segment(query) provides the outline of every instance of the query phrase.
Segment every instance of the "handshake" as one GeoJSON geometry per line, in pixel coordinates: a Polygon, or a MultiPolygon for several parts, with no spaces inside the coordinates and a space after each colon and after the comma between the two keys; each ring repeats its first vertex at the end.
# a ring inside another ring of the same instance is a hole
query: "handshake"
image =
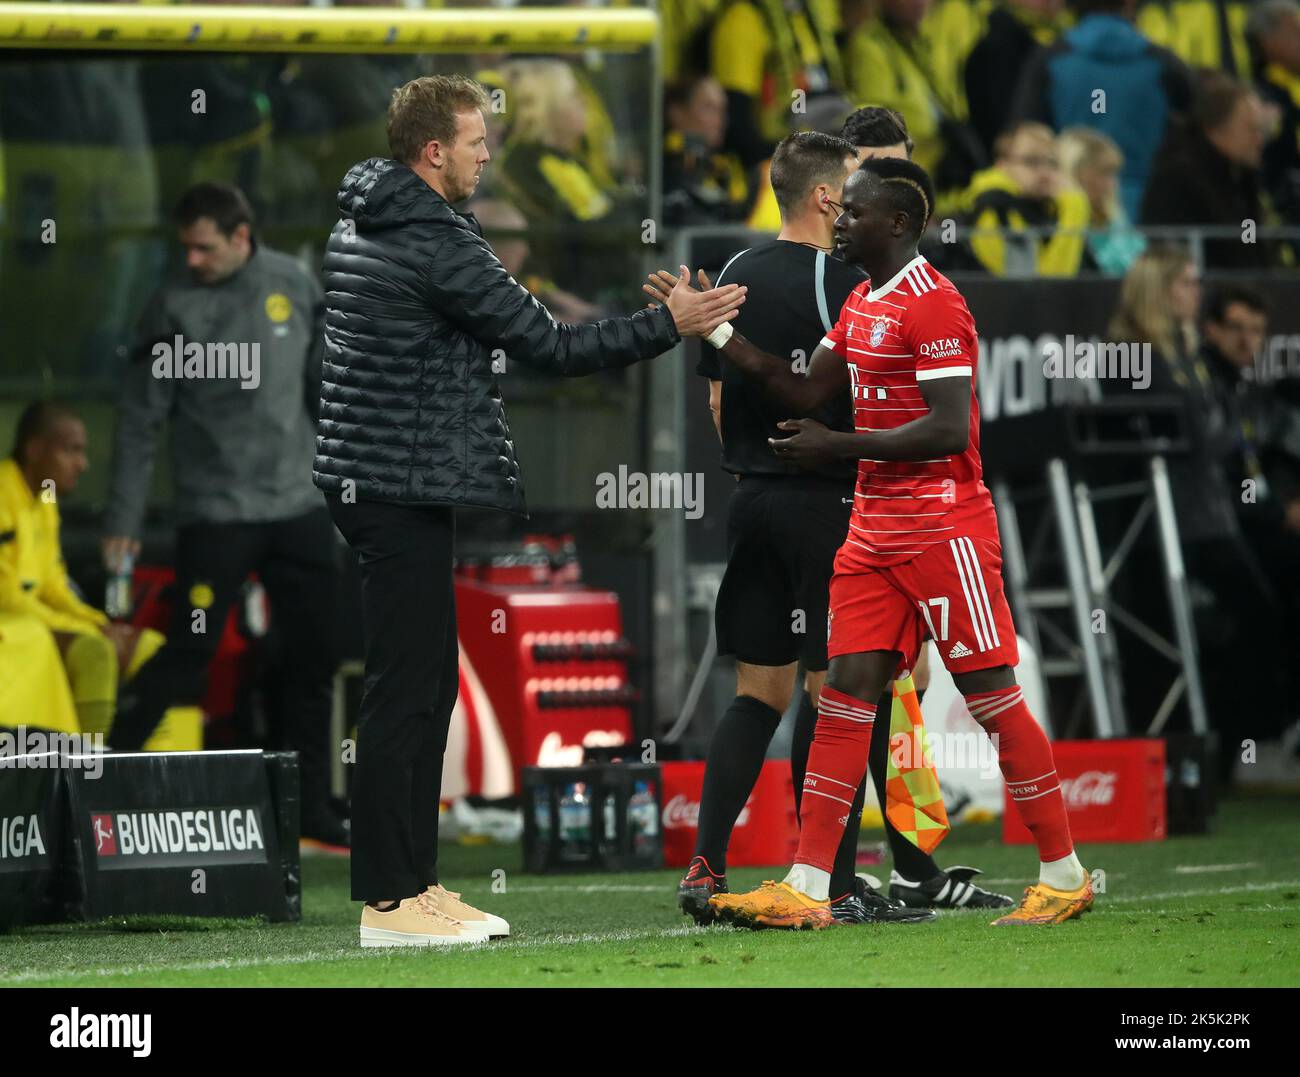
{"type": "Polygon", "coordinates": [[[747,287],[733,284],[714,289],[702,269],[697,274],[703,291],[691,287],[689,270],[684,265],[679,267],[678,277],[663,269],[652,274],[642,290],[654,300],[650,306],[662,304],[671,314],[681,337],[694,336],[707,337],[721,325],[734,319],[745,301],[747,287]]]}

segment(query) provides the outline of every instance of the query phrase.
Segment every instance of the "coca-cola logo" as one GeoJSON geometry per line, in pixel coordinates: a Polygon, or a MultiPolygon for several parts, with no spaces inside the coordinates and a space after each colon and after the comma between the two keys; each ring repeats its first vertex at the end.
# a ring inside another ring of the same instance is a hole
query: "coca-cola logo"
{"type": "Polygon", "coordinates": [[[1112,771],[1108,772],[1090,770],[1071,778],[1063,778],[1060,783],[1063,797],[1067,808],[1072,809],[1109,805],[1114,798],[1118,774],[1112,771]]]}
{"type": "MultiPolygon", "coordinates": [[[[684,828],[698,829],[700,802],[689,798],[684,794],[677,794],[667,801],[662,810],[662,822],[664,830],[684,828]]],[[[737,818],[736,827],[747,825],[750,815],[748,800],[737,818]]]]}

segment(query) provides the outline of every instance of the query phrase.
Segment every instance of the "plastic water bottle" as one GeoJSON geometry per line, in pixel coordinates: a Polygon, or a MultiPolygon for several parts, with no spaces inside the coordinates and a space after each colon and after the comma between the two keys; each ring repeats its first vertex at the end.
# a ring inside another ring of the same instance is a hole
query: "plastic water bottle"
{"type": "Polygon", "coordinates": [[[534,813],[538,842],[544,847],[549,846],[551,834],[551,820],[549,802],[549,789],[544,786],[539,786],[534,789],[534,813]]]}
{"type": "Polygon", "coordinates": [[[132,611],[132,591],[134,555],[128,551],[124,553],[117,567],[117,571],[112,574],[107,581],[105,598],[105,611],[109,618],[115,620],[123,620],[129,617],[132,611]]]}
{"type": "Polygon", "coordinates": [[[591,817],[585,782],[575,782],[565,786],[559,804],[559,821],[561,845],[565,854],[580,859],[585,859],[590,838],[591,817]]]}
{"type": "Polygon", "coordinates": [[[646,781],[637,781],[634,786],[633,794],[629,802],[629,819],[632,827],[634,851],[639,854],[649,849],[658,831],[658,822],[656,802],[646,781]]]}
{"type": "Polygon", "coordinates": [[[604,832],[603,837],[605,849],[612,852],[617,850],[618,842],[616,802],[616,797],[612,789],[606,789],[603,807],[604,832]]]}

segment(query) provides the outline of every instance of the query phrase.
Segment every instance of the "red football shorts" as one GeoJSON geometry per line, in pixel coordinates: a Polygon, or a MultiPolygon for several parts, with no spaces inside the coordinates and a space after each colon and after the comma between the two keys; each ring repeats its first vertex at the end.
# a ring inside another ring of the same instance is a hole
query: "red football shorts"
{"type": "Polygon", "coordinates": [[[902,652],[902,668],[913,670],[923,639],[933,638],[946,667],[954,674],[1006,665],[1015,667],[1019,657],[1015,631],[1002,586],[1000,545],[994,540],[962,536],[941,542],[906,563],[848,573],[837,571],[831,579],[828,633],[828,656],[883,650],[902,652]]]}

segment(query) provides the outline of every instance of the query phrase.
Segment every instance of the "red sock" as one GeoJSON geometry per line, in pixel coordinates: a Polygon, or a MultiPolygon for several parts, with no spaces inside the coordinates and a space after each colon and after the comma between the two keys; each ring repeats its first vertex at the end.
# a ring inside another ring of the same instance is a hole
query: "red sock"
{"type": "Polygon", "coordinates": [[[1069,855],[1073,849],[1067,817],[1050,743],[1024,702],[1020,688],[1014,685],[998,691],[968,695],[965,700],[970,713],[994,741],[1003,775],[1021,818],[1033,837],[1042,862],[1056,861],[1069,855]]]}
{"type": "Polygon", "coordinates": [[[871,733],[876,707],[824,685],[818,703],[818,719],[807,762],[801,797],[801,823],[800,840],[795,862],[830,872],[846,825],[853,798],[866,770],[871,733]]]}

